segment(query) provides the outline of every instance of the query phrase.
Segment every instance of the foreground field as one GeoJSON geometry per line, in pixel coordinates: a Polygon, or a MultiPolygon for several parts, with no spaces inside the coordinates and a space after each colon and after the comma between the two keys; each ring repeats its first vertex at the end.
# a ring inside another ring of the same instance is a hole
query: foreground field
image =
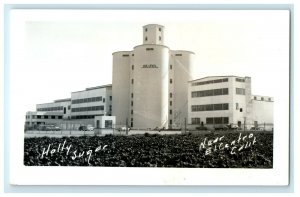
{"type": "Polygon", "coordinates": [[[148,134],[142,135],[120,136],[91,136],[73,137],[51,138],[47,137],[37,138],[25,138],[24,153],[24,165],[31,166],[100,166],[123,167],[173,167],[206,168],[273,168],[273,133],[252,133],[236,132],[234,133],[210,133],[198,135],[152,135],[148,134]]]}

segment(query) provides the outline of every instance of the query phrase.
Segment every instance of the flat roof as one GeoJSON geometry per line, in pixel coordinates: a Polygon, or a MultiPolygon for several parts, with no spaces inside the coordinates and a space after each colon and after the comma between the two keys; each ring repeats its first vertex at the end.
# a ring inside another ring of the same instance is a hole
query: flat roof
{"type": "Polygon", "coordinates": [[[54,103],[64,102],[69,101],[71,101],[71,98],[64,98],[66,99],[62,99],[54,100],[54,103]]]}
{"type": "Polygon", "coordinates": [[[223,76],[209,76],[205,77],[192,80],[191,80],[187,82],[192,82],[205,79],[207,78],[220,77],[220,78],[223,77],[221,78],[232,77],[244,78],[246,77],[242,77],[233,75],[227,75],[223,76]]]}
{"type": "Polygon", "coordinates": [[[86,91],[97,89],[100,89],[108,87],[112,87],[112,84],[108,84],[106,85],[91,87],[89,87],[84,90],[78,91],[71,92],[74,93],[86,91]]]}

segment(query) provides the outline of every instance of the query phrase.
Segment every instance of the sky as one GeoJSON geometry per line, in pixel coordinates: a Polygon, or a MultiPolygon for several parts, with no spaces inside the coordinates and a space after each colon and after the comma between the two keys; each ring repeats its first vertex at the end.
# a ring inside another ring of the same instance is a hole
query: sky
{"type": "Polygon", "coordinates": [[[112,52],[132,50],[134,46],[142,44],[142,26],[149,24],[159,24],[165,26],[165,45],[172,50],[187,50],[195,52],[195,64],[198,70],[198,78],[217,75],[227,75],[248,76],[252,77],[252,93],[258,95],[273,96],[275,100],[283,93],[278,91],[279,86],[288,88],[289,48],[289,13],[285,11],[276,11],[214,10],[164,11],[144,10],[140,11],[126,10],[91,10],[87,11],[71,10],[13,10],[11,18],[10,41],[10,85],[12,94],[16,100],[22,98],[21,111],[35,111],[35,104],[52,102],[53,100],[71,97],[71,92],[82,90],[88,87],[103,85],[112,83],[112,52]]]}

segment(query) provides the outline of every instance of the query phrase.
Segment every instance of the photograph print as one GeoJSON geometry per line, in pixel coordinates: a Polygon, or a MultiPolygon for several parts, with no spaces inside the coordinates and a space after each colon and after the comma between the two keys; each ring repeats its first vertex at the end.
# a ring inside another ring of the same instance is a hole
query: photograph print
{"type": "Polygon", "coordinates": [[[159,11],[137,11],[127,16],[128,11],[104,11],[95,11],[95,17],[91,19],[74,20],[68,16],[51,20],[34,20],[26,22],[24,33],[25,65],[24,72],[26,79],[20,86],[27,90],[24,96],[24,154],[23,161],[25,166],[64,166],[174,168],[240,168],[273,169],[274,135],[278,132],[288,132],[288,128],[284,131],[276,129],[275,114],[276,101],[281,99],[277,84],[280,77],[284,76],[282,83],[287,84],[289,61],[289,22],[288,13],[277,11],[258,11],[206,10],[190,11],[178,16],[176,11],[166,15],[159,11]],[[287,73],[280,72],[286,68],[287,73]]]}

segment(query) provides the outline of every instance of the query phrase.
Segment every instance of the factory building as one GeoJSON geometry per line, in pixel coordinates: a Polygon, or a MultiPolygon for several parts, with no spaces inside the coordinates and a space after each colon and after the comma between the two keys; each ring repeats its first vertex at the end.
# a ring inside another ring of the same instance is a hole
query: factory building
{"type": "Polygon", "coordinates": [[[113,82],[112,92],[113,96],[112,103],[112,115],[116,116],[116,125],[127,125],[133,128],[139,129],[156,128],[181,128],[184,119],[188,114],[187,108],[188,98],[188,81],[193,79],[195,73],[193,69],[195,69],[193,62],[194,57],[194,53],[190,51],[178,50],[170,50],[164,43],[164,27],[156,24],[151,24],[143,27],[143,44],[134,47],[133,51],[121,51],[113,53],[113,82]]]}
{"type": "Polygon", "coordinates": [[[273,98],[271,97],[252,95],[251,88],[251,77],[223,76],[213,76],[211,77],[205,77],[197,80],[189,81],[188,124],[192,127],[206,127],[212,129],[224,128],[225,125],[229,125],[247,129],[258,128],[258,127],[271,130],[273,127],[273,98]]]}
{"type": "Polygon", "coordinates": [[[119,51],[112,54],[113,60],[112,85],[107,85],[88,88],[84,90],[70,93],[72,98],[57,100],[52,103],[36,104],[36,112],[26,112],[26,126],[35,127],[41,124],[57,124],[63,129],[75,129],[79,126],[89,124],[98,128],[104,125],[109,127],[122,128],[126,126],[136,129],[178,129],[186,127],[193,129],[204,127],[212,129],[223,128],[227,125],[247,129],[256,128],[273,129],[273,97],[253,95],[251,91],[251,78],[234,76],[214,76],[197,79],[197,71],[194,61],[194,52],[182,50],[172,50],[164,44],[164,27],[156,24],[149,24],[142,28],[143,44],[134,47],[132,51],[119,51]]]}
{"type": "Polygon", "coordinates": [[[47,125],[51,124],[56,125],[63,129],[77,129],[81,125],[91,125],[99,128],[101,124],[105,118],[99,116],[111,116],[112,102],[112,85],[106,85],[102,86],[99,86],[87,88],[84,90],[71,93],[71,98],[56,100],[52,103],[36,104],[36,111],[26,113],[26,119],[25,126],[29,127],[36,128],[40,125],[47,125]]]}

